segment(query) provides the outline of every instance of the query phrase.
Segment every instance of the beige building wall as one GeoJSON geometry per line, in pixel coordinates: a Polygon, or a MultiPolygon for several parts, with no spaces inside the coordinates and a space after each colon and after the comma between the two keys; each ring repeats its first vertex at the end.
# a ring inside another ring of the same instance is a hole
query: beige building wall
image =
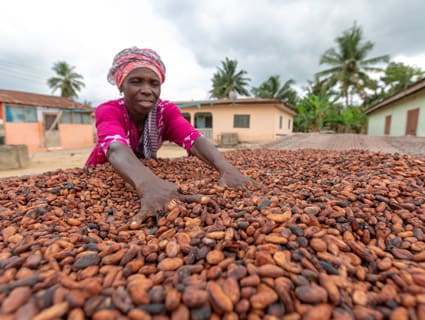
{"type": "Polygon", "coordinates": [[[377,136],[383,136],[385,133],[385,120],[386,116],[391,116],[390,136],[402,136],[406,135],[407,120],[408,110],[419,109],[419,116],[417,125],[416,136],[425,137],[425,88],[423,90],[394,102],[371,113],[368,117],[368,135],[377,136]]]}
{"type": "Polygon", "coordinates": [[[198,113],[204,113],[208,112],[212,114],[213,119],[212,124],[212,137],[215,142],[219,142],[222,133],[238,133],[239,142],[259,143],[274,140],[280,135],[291,133],[292,129],[293,116],[283,111],[274,105],[255,104],[245,105],[230,104],[228,105],[217,105],[209,106],[203,105],[199,108],[195,106],[181,108],[181,113],[190,113],[190,122],[195,127],[195,115],[198,113]],[[233,123],[234,119],[234,115],[250,115],[250,124],[249,128],[234,128],[233,123]]]}

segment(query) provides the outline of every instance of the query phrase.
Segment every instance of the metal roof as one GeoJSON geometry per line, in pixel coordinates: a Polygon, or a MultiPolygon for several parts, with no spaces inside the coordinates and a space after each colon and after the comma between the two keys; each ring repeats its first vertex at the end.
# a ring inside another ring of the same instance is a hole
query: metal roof
{"type": "Polygon", "coordinates": [[[261,104],[273,104],[277,107],[281,109],[294,115],[298,114],[297,113],[294,107],[286,103],[284,103],[277,99],[252,98],[248,98],[232,99],[228,99],[206,100],[180,101],[174,102],[179,108],[191,107],[195,106],[199,108],[202,106],[228,105],[238,105],[261,104]]]}
{"type": "Polygon", "coordinates": [[[28,106],[38,107],[36,106],[45,107],[49,107],[62,109],[77,110],[82,110],[93,111],[94,109],[89,106],[76,102],[71,99],[62,97],[25,92],[9,90],[4,90],[0,89],[0,103],[28,106]]]}

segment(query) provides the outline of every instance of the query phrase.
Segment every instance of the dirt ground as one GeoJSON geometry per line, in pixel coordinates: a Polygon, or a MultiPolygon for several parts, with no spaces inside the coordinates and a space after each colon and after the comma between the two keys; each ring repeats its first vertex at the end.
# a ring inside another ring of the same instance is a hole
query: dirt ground
{"type": "MultiPolygon", "coordinates": [[[[79,168],[83,167],[92,149],[91,146],[90,148],[67,150],[58,150],[43,152],[37,152],[30,155],[30,166],[26,168],[0,171],[0,178],[3,178],[13,176],[19,176],[37,174],[60,169],[79,168]]],[[[182,148],[173,144],[166,144],[158,152],[159,157],[164,158],[173,158],[185,156],[187,152],[182,148]]]]}
{"type": "MultiPolygon", "coordinates": [[[[347,134],[294,133],[272,142],[260,145],[241,145],[237,148],[257,148],[264,147],[274,149],[279,149],[294,150],[307,148],[311,149],[342,150],[359,149],[392,153],[408,154],[414,156],[425,157],[425,137],[373,137],[365,135],[347,134]]],[[[30,166],[23,169],[0,171],[0,178],[36,174],[59,169],[65,169],[78,167],[82,168],[91,150],[91,148],[53,151],[45,152],[38,152],[30,155],[31,159],[30,166]]],[[[186,151],[177,145],[171,144],[166,144],[160,149],[158,154],[160,158],[172,158],[181,157],[186,155],[186,151]]],[[[229,151],[233,149],[218,149],[221,151],[229,151]]]]}

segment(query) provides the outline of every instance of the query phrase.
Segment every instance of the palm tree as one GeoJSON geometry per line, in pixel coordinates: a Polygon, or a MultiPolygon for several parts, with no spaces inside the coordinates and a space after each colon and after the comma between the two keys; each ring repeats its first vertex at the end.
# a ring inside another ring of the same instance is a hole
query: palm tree
{"type": "Polygon", "coordinates": [[[262,98],[268,98],[277,99],[283,102],[285,102],[293,106],[297,105],[296,104],[297,98],[297,92],[290,87],[296,82],[292,79],[288,79],[284,84],[281,84],[279,75],[274,75],[276,76],[271,76],[257,88],[253,87],[251,91],[254,96],[262,98]]]}
{"type": "Polygon", "coordinates": [[[212,90],[209,91],[211,97],[219,99],[224,98],[229,98],[231,94],[237,93],[245,96],[249,96],[249,93],[246,88],[250,79],[244,76],[248,73],[245,70],[237,71],[237,60],[231,60],[226,57],[224,61],[221,62],[221,69],[219,66],[217,72],[213,75],[212,82],[212,90]]]}
{"type": "Polygon", "coordinates": [[[71,98],[78,97],[77,92],[81,90],[85,85],[82,79],[84,77],[74,71],[75,67],[73,65],[72,67],[63,61],[58,61],[60,62],[55,63],[52,69],[56,72],[57,76],[49,79],[47,81],[48,86],[51,88],[53,93],[59,89],[61,92],[61,96],[64,97],[71,98]]]}
{"type": "Polygon", "coordinates": [[[363,42],[363,34],[361,28],[355,25],[348,30],[343,32],[342,36],[336,38],[337,48],[328,49],[321,57],[320,64],[326,64],[331,66],[331,68],[321,71],[316,74],[320,77],[325,77],[324,81],[329,89],[337,85],[340,85],[341,96],[345,98],[345,102],[346,106],[352,103],[353,94],[359,94],[362,99],[365,99],[367,95],[365,89],[367,88],[374,89],[377,83],[371,79],[368,74],[370,72],[381,72],[383,69],[375,66],[380,63],[388,62],[390,56],[384,55],[372,58],[366,58],[375,45],[369,41],[363,42]]]}

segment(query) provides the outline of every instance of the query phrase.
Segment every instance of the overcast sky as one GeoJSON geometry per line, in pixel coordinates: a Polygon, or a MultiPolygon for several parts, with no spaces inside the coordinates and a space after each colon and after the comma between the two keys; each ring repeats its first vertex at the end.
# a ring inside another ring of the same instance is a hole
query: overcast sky
{"type": "Polygon", "coordinates": [[[47,0],[15,0],[3,2],[0,13],[0,88],[46,94],[52,93],[45,81],[55,75],[51,68],[56,61],[65,61],[75,67],[75,71],[83,75],[86,86],[80,93],[78,100],[92,102],[95,106],[102,101],[118,97],[118,90],[107,82],[106,75],[115,54],[122,49],[133,46],[152,48],[160,54],[167,68],[167,78],[162,88],[161,98],[175,101],[208,99],[212,76],[226,56],[238,61],[238,68],[247,71],[252,86],[257,86],[271,75],[279,75],[282,81],[294,79],[300,88],[313,78],[315,73],[327,67],[319,65],[320,56],[328,49],[335,46],[335,38],[357,23],[363,30],[365,39],[373,42],[375,46],[369,57],[389,54],[393,61],[402,62],[425,69],[425,0],[419,0],[257,0],[75,0],[69,1],[47,0]]]}

